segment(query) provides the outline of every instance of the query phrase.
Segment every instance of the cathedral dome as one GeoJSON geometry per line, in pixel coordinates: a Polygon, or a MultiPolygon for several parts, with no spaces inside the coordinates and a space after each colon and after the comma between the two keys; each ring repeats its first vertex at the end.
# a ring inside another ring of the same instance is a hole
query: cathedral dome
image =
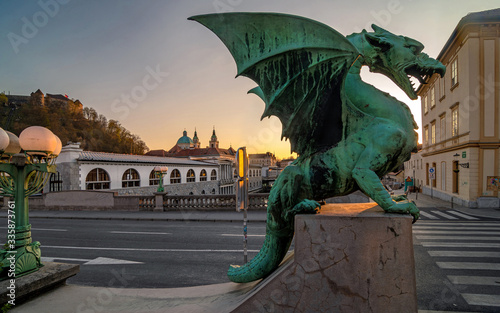
{"type": "Polygon", "coordinates": [[[189,137],[187,135],[187,131],[184,131],[183,134],[183,136],[178,139],[177,143],[178,145],[181,144],[193,144],[193,140],[189,137]]]}

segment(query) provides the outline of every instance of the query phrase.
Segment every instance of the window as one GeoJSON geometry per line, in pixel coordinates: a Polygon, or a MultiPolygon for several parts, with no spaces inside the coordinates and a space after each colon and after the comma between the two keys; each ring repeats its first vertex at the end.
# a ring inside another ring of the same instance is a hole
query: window
{"type": "Polygon", "coordinates": [[[149,177],[149,184],[150,186],[159,185],[159,180],[160,180],[158,175],[156,171],[153,169],[150,174],[149,177]]]}
{"type": "Polygon", "coordinates": [[[63,182],[61,176],[59,172],[57,172],[51,174],[49,182],[49,191],[51,192],[62,191],[62,184],[63,182]]]}
{"type": "Polygon", "coordinates": [[[430,94],[430,106],[432,110],[433,106],[434,108],[436,103],[435,100],[435,89],[434,85],[431,89],[430,94]]]}
{"type": "Polygon", "coordinates": [[[455,106],[452,110],[452,111],[451,115],[452,119],[451,136],[453,137],[458,135],[458,106],[455,106]]]}
{"type": "Polygon", "coordinates": [[[440,170],[441,176],[441,190],[446,191],[446,162],[441,162],[441,172],[440,170]]]}
{"type": "Polygon", "coordinates": [[[432,145],[436,143],[436,128],[435,121],[431,122],[431,137],[430,141],[432,145]]]}
{"type": "Polygon", "coordinates": [[[140,185],[140,178],[138,172],[134,169],[127,169],[122,176],[122,188],[133,187],[139,187],[140,185]]]}
{"type": "Polygon", "coordinates": [[[451,66],[451,85],[452,89],[457,83],[458,85],[458,60],[456,57],[456,59],[452,61],[451,66]]]}
{"type": "Polygon", "coordinates": [[[109,174],[104,170],[100,168],[96,168],[89,172],[86,178],[86,190],[91,190],[110,189],[110,181],[109,174]]]}
{"type": "Polygon", "coordinates": [[[200,173],[200,181],[207,181],[207,174],[206,170],[203,169],[200,173]]]}
{"type": "Polygon", "coordinates": [[[423,99],[424,105],[424,113],[425,115],[428,111],[428,98],[426,95],[423,99]]]}
{"type": "Polygon", "coordinates": [[[446,139],[446,117],[444,114],[440,116],[440,141],[445,141],[446,139]]]}
{"type": "Polygon", "coordinates": [[[429,141],[429,131],[428,126],[425,126],[424,129],[424,134],[423,143],[424,145],[428,145],[429,141]]]}
{"type": "Polygon", "coordinates": [[[440,100],[444,98],[445,96],[445,77],[443,77],[439,79],[439,83],[440,93],[439,95],[440,99],[439,97],[440,100]]]}
{"type": "Polygon", "coordinates": [[[195,182],[195,175],[194,171],[195,170],[189,169],[187,173],[187,182],[195,182]]]}
{"type": "Polygon", "coordinates": [[[170,177],[170,183],[173,184],[181,183],[181,175],[179,171],[180,170],[174,169],[171,174],[170,177]]]}
{"type": "Polygon", "coordinates": [[[217,173],[215,169],[214,168],[211,172],[211,178],[210,178],[212,181],[217,180],[217,173]]]}

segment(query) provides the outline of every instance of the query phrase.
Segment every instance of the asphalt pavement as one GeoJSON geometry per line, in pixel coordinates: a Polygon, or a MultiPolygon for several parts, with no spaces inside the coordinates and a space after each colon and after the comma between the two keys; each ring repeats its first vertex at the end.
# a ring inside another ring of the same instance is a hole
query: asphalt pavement
{"type": "MultiPolygon", "coordinates": [[[[12,309],[12,312],[35,312],[39,313],[78,312],[170,312],[227,312],[256,284],[243,284],[225,283],[213,285],[181,288],[114,288],[67,285],[51,291],[33,300],[12,309]]],[[[122,220],[154,220],[177,221],[220,221],[241,223],[243,219],[243,213],[234,211],[228,211],[184,210],[182,211],[154,212],[146,211],[135,212],[115,211],[30,211],[30,218],[65,219],[122,220]]],[[[432,207],[443,211],[452,208],[450,203],[422,194],[410,194],[409,199],[415,201],[419,208],[432,207]]],[[[471,209],[454,205],[454,210],[474,216],[500,219],[500,209],[471,209]]],[[[248,215],[249,221],[266,221],[266,211],[255,211],[249,210],[248,215]]],[[[424,311],[436,313],[438,311],[424,311]]]]}

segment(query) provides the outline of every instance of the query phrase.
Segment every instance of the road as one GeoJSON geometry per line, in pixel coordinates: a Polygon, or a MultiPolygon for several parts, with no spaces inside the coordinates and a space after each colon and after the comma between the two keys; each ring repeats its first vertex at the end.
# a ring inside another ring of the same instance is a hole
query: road
{"type": "MultiPolygon", "coordinates": [[[[226,272],[229,264],[243,264],[242,224],[226,222],[186,222],[58,219],[31,219],[33,239],[42,242],[42,260],[75,263],[82,265],[80,273],[67,281],[72,284],[107,287],[150,288],[183,287],[227,282],[226,272]]],[[[496,220],[473,217],[456,211],[425,208],[421,218],[413,227],[415,259],[419,310],[474,312],[499,312],[500,305],[500,222],[496,220]]],[[[258,252],[264,239],[265,222],[250,222],[248,228],[249,260],[258,252]]],[[[0,219],[0,225],[6,225],[6,219],[0,219]]]]}

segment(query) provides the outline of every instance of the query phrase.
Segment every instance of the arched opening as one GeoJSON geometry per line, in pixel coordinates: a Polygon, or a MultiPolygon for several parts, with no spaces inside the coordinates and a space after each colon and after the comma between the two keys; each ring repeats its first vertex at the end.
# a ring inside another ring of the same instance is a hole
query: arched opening
{"type": "Polygon", "coordinates": [[[178,169],[174,169],[171,174],[170,177],[170,183],[173,184],[181,183],[181,175],[179,170],[178,169]]]}
{"type": "Polygon", "coordinates": [[[187,182],[195,182],[195,174],[194,170],[190,169],[189,169],[187,173],[187,182]]]}
{"type": "Polygon", "coordinates": [[[122,176],[122,188],[135,187],[139,187],[140,185],[140,177],[138,172],[134,169],[130,168],[125,171],[122,176]]]}
{"type": "Polygon", "coordinates": [[[104,169],[100,168],[96,168],[89,172],[86,178],[86,190],[93,190],[110,189],[110,179],[109,175],[104,169]]]}

